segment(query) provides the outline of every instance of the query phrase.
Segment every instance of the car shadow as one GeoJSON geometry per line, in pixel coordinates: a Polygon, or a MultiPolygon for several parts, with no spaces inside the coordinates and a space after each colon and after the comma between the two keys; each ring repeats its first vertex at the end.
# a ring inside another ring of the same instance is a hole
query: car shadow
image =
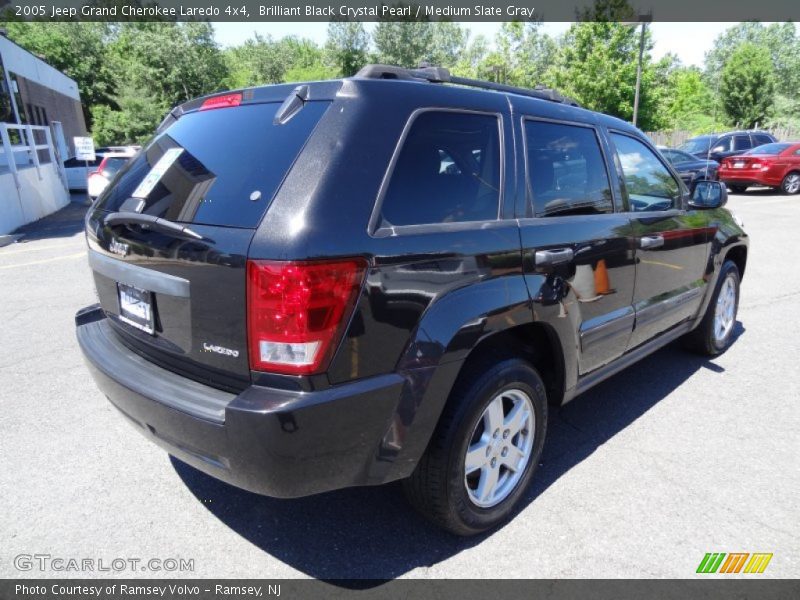
{"type": "Polygon", "coordinates": [[[757,186],[751,186],[743,193],[737,193],[729,192],[729,195],[742,198],[743,197],[745,198],[749,196],[753,197],[762,196],[774,196],[780,192],[774,188],[757,186]]]}
{"type": "Polygon", "coordinates": [[[13,232],[13,235],[22,235],[18,243],[23,244],[27,242],[47,239],[71,237],[83,231],[84,227],[84,220],[88,207],[85,194],[78,194],[72,193],[71,202],[58,211],[39,220],[22,226],[13,232]]]}
{"type": "MultiPolygon", "coordinates": [[[[265,552],[307,575],[345,587],[359,588],[379,585],[418,567],[428,567],[479,543],[497,531],[465,539],[444,532],[430,525],[407,505],[397,483],[378,487],[349,489],[293,500],[278,500],[243,491],[213,478],[172,457],[172,466],[191,492],[211,513],[234,531],[265,552]]],[[[678,344],[672,344],[604,382],[561,408],[551,408],[548,423],[548,437],[539,469],[518,510],[522,511],[557,480],[672,392],[701,368],[723,373],[723,368],[705,358],[685,352],[678,344]]],[[[739,338],[745,330],[738,321],[734,335],[739,338]]]]}

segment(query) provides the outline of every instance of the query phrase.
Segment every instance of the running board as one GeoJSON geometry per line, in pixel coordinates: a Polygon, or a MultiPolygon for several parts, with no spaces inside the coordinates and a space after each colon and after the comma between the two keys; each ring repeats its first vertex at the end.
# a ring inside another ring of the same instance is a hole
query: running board
{"type": "Polygon", "coordinates": [[[601,382],[625,369],[691,331],[693,322],[690,320],[678,325],[674,328],[641,345],[608,364],[601,367],[579,379],[575,388],[565,394],[564,404],[565,403],[601,382]]]}

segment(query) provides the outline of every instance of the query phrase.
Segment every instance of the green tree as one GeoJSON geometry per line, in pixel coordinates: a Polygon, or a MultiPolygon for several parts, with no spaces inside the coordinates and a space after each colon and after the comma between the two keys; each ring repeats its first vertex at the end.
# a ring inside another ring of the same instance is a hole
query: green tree
{"type": "Polygon", "coordinates": [[[422,62],[426,62],[432,65],[448,67],[449,68],[455,66],[466,49],[470,33],[460,24],[447,21],[436,21],[428,24],[431,31],[431,45],[427,52],[423,53],[422,62]]]}
{"type": "Polygon", "coordinates": [[[664,102],[668,126],[672,129],[679,130],[687,130],[698,133],[719,129],[723,124],[715,122],[713,117],[715,100],[714,95],[701,71],[695,67],[677,67],[670,73],[667,86],[670,91],[664,102]]]}
{"type": "Polygon", "coordinates": [[[541,23],[537,22],[523,23],[518,21],[503,23],[496,37],[496,53],[486,59],[494,71],[499,66],[506,83],[526,87],[533,87],[538,84],[545,84],[548,76],[548,72],[555,58],[558,48],[554,39],[540,31],[541,23]]]}
{"type": "Polygon", "coordinates": [[[373,38],[379,62],[406,67],[416,67],[427,58],[432,48],[433,42],[433,30],[428,22],[412,21],[408,22],[386,21],[379,21],[373,32],[373,38]]]}
{"type": "Polygon", "coordinates": [[[751,129],[758,123],[764,123],[774,103],[774,68],[768,49],[749,43],[744,43],[735,50],[723,68],[720,85],[720,91],[724,109],[733,123],[751,129]]]}
{"type": "Polygon", "coordinates": [[[131,84],[123,84],[118,94],[114,96],[115,109],[105,104],[98,104],[91,108],[94,125],[92,134],[98,146],[119,144],[142,143],[152,136],[158,124],[163,118],[170,107],[147,90],[135,87],[131,84]]]}
{"type": "MultiPolygon", "coordinates": [[[[632,119],[639,47],[639,29],[617,22],[592,21],[573,24],[563,37],[555,64],[547,77],[560,91],[577,99],[583,106],[627,120],[632,119]]],[[[670,65],[666,63],[654,65],[649,57],[652,45],[651,33],[646,31],[638,121],[638,127],[650,131],[660,128],[663,123],[661,104],[663,88],[670,65]]]]}
{"type": "Polygon", "coordinates": [[[242,45],[227,49],[224,56],[228,73],[225,83],[228,88],[239,88],[281,82],[288,67],[287,57],[282,54],[279,44],[269,35],[263,36],[256,33],[253,38],[246,40],[242,45]]]}
{"type": "Polygon", "coordinates": [[[800,39],[794,23],[788,22],[765,25],[758,22],[744,22],[731,27],[717,37],[711,50],[707,53],[705,61],[705,71],[707,77],[715,87],[726,64],[735,51],[742,45],[747,43],[762,47],[768,51],[774,67],[776,88],[779,93],[788,96],[795,95],[800,87],[800,39]]]}
{"type": "Polygon", "coordinates": [[[463,51],[458,58],[452,69],[453,73],[462,77],[475,78],[482,76],[479,72],[483,63],[489,53],[489,43],[483,35],[478,35],[467,43],[463,51]]]}
{"type": "Polygon", "coordinates": [[[213,28],[209,23],[193,22],[182,23],[168,22],[127,22],[119,24],[119,30],[107,50],[107,59],[112,66],[119,88],[124,84],[147,92],[161,102],[173,106],[192,98],[220,90],[226,72],[222,55],[213,37],[213,28]]]}
{"type": "Polygon", "coordinates": [[[128,22],[117,24],[104,49],[104,55],[113,75],[112,93],[107,103],[94,104],[91,108],[93,123],[92,131],[99,143],[108,144],[137,141],[149,137],[170,108],[187,100],[220,90],[225,74],[225,65],[220,51],[213,38],[213,29],[210,24],[198,22],[177,23],[173,22],[128,22]]]}
{"type": "Polygon", "coordinates": [[[249,39],[242,45],[226,50],[225,58],[228,74],[225,80],[226,87],[237,88],[294,81],[325,79],[335,76],[336,68],[326,64],[324,60],[324,51],[310,40],[289,36],[276,40],[269,36],[255,34],[253,38],[249,39]]]}
{"type": "Polygon", "coordinates": [[[328,26],[326,48],[327,52],[339,75],[347,77],[353,75],[367,63],[367,57],[369,46],[369,36],[361,22],[353,21],[332,21],[328,26]]]}

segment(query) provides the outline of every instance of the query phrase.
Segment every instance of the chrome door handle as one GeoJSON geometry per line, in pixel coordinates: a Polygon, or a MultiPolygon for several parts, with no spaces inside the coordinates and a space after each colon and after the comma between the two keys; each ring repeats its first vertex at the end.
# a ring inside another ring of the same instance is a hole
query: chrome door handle
{"type": "Polygon", "coordinates": [[[572,262],[575,254],[571,248],[560,248],[562,249],[544,250],[535,251],[535,263],[536,267],[550,267],[564,264],[572,262]]]}
{"type": "Polygon", "coordinates": [[[644,236],[640,238],[640,248],[645,249],[652,249],[664,246],[664,237],[660,235],[652,235],[650,236],[644,236]]]}

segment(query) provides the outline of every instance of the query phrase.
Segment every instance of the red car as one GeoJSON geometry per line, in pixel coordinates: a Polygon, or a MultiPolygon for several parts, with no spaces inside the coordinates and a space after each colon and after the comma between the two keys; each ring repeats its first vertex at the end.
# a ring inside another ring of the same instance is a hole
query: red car
{"type": "Polygon", "coordinates": [[[726,158],[722,160],[719,170],[719,180],[724,182],[734,193],[743,193],[750,185],[759,185],[778,188],[785,194],[797,194],[800,190],[800,143],[794,142],[779,142],[759,146],[743,154],[726,158]]]}

